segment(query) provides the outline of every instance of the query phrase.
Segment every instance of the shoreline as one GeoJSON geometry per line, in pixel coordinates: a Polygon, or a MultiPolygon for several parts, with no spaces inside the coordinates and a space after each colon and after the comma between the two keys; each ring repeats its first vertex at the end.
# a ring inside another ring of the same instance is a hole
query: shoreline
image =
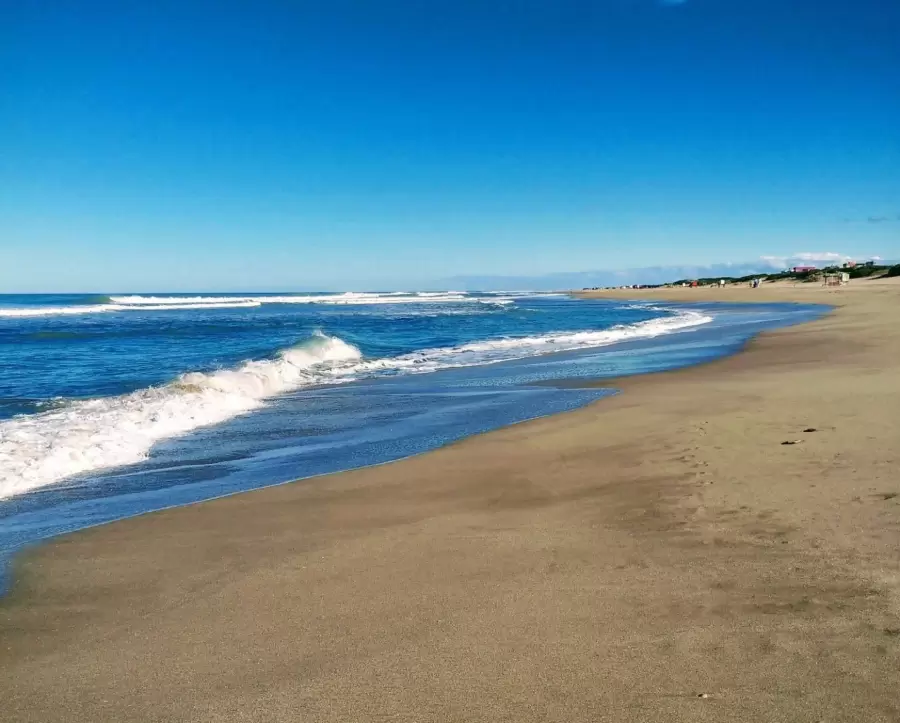
{"type": "MultiPolygon", "coordinates": [[[[652,374],[705,364],[736,353],[734,347],[729,348],[723,341],[720,351],[710,358],[705,358],[660,370],[638,371],[607,377],[589,377],[571,378],[565,376],[550,380],[523,382],[522,388],[547,388],[565,390],[581,390],[604,389],[608,394],[567,409],[538,413],[480,431],[471,432],[462,437],[445,442],[437,443],[426,449],[384,460],[360,464],[354,467],[313,473],[298,477],[265,482],[253,487],[238,488],[188,501],[175,501],[156,507],[121,513],[117,517],[88,522],[79,526],[47,533],[11,548],[4,547],[4,540],[0,535],[0,599],[11,588],[15,560],[20,556],[59,537],[72,534],[156,512],[218,499],[259,489],[312,480],[331,475],[393,463],[416,457],[459,442],[469,437],[489,433],[506,427],[568,412],[617,393],[615,381],[645,374],[652,374]]],[[[646,343],[654,341],[654,336],[641,340],[626,339],[598,348],[616,350],[638,341],[646,343]]],[[[663,339],[680,336],[686,330],[680,330],[662,335],[663,339]]],[[[544,355],[552,358],[577,351],[567,350],[544,355]]],[[[789,322],[788,326],[805,323],[805,319],[789,322]]],[[[704,326],[687,329],[687,331],[703,331],[704,326]]],[[[743,341],[743,345],[759,332],[755,332],[743,341]]],[[[692,305],[684,305],[684,309],[692,309],[692,305]]],[[[569,294],[573,298],[577,298],[578,294],[569,294]]],[[[322,390],[329,385],[321,385],[322,390]]],[[[14,515],[13,522],[18,521],[14,515]]],[[[773,328],[781,328],[776,324],[773,328]]],[[[506,363],[518,361],[514,359],[506,363]]]]}
{"type": "MultiPolygon", "coordinates": [[[[89,532],[96,529],[171,510],[203,504],[240,495],[282,486],[310,482],[329,477],[367,470],[411,460],[464,442],[468,439],[481,436],[512,427],[558,416],[577,411],[583,407],[556,412],[551,412],[513,422],[484,432],[477,432],[440,446],[393,459],[370,463],[344,470],[317,473],[278,482],[265,483],[261,486],[225,492],[219,495],[190,502],[178,503],[131,514],[100,522],[64,532],[55,533],[26,544],[9,555],[0,555],[0,570],[0,613],[2,613],[3,599],[15,584],[15,572],[17,561],[22,557],[26,557],[44,546],[64,537],[89,532]]],[[[610,388],[611,394],[588,402],[584,406],[589,406],[617,394],[619,390],[610,388]]],[[[599,383],[594,387],[588,382],[583,388],[603,388],[599,383]]],[[[621,376],[615,379],[625,379],[629,376],[643,376],[643,374],[621,376]]],[[[647,372],[651,374],[666,372],[647,372]]],[[[716,360],[697,364],[710,363],[716,360]]]]}
{"type": "Polygon", "coordinates": [[[680,369],[601,381],[623,391],[577,410],[504,427],[404,460],[327,476],[311,484],[274,486],[111,523],[53,540],[18,556],[13,587],[0,604],[3,679],[0,691],[15,720],[140,720],[153,719],[270,720],[293,714],[313,720],[373,719],[382,716],[405,720],[773,720],[895,720],[900,642],[900,566],[891,554],[900,539],[900,498],[892,497],[898,421],[891,402],[896,400],[900,334],[891,323],[900,285],[871,283],[834,291],[822,289],[632,290],[597,294],[602,298],[652,298],[676,301],[797,301],[834,304],[836,309],[817,321],[760,334],[734,355],[680,369]],[[139,683],[148,670],[156,685],[148,690],[139,683]]]}

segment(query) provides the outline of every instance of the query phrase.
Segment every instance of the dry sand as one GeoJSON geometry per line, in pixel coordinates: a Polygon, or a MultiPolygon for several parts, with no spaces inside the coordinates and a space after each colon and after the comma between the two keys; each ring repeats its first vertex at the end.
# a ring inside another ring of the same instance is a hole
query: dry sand
{"type": "Polygon", "coordinates": [[[622,380],[623,394],[574,412],[499,430],[411,460],[156,513],[58,539],[20,560],[14,590],[0,605],[0,717],[5,721],[473,721],[809,722],[900,721],[900,284],[873,281],[836,291],[815,287],[647,292],[653,298],[822,301],[838,305],[837,311],[819,322],[763,335],[738,355],[702,367],[622,380]]]}

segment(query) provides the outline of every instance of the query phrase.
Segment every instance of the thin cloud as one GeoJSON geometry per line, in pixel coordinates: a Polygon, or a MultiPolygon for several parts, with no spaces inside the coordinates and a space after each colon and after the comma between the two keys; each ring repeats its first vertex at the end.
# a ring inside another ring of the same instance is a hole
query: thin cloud
{"type": "Polygon", "coordinates": [[[900,221],[900,213],[893,215],[871,215],[865,218],[854,218],[844,217],[840,219],[840,223],[845,223],[863,222],[871,224],[878,224],[895,221],[900,221]]]}
{"type": "Polygon", "coordinates": [[[793,255],[791,258],[802,261],[817,261],[822,262],[843,261],[850,260],[851,257],[846,255],[834,252],[801,252],[793,255]]]}
{"type": "Polygon", "coordinates": [[[813,265],[824,265],[839,264],[853,259],[850,256],[834,252],[798,252],[791,255],[781,256],[761,256],[760,261],[771,268],[776,269],[780,269],[789,268],[794,266],[813,265]]]}

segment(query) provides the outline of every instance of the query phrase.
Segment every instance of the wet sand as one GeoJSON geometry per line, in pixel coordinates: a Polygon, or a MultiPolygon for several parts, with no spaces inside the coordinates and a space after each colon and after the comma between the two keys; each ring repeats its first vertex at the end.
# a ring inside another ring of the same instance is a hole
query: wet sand
{"type": "Polygon", "coordinates": [[[833,291],[819,286],[612,292],[614,296],[694,300],[823,302],[838,307],[821,321],[762,335],[739,354],[701,367],[619,380],[623,393],[583,409],[499,430],[405,461],[169,510],[60,538],[19,559],[12,592],[0,602],[0,709],[3,721],[442,721],[811,722],[900,721],[900,283],[872,281],[833,291]]]}

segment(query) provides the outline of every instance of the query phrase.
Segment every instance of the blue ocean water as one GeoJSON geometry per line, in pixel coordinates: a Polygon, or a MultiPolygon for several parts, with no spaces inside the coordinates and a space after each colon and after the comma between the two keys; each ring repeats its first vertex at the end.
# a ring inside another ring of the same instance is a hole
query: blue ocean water
{"type": "Polygon", "coordinates": [[[483,431],[580,406],[614,391],[545,385],[547,381],[621,376],[694,364],[732,351],[761,329],[804,321],[823,313],[823,307],[784,305],[665,304],[571,299],[564,295],[535,294],[390,292],[365,294],[89,295],[0,296],[0,557],[49,536],[139,513],[300,478],[398,459],[483,431]]]}

